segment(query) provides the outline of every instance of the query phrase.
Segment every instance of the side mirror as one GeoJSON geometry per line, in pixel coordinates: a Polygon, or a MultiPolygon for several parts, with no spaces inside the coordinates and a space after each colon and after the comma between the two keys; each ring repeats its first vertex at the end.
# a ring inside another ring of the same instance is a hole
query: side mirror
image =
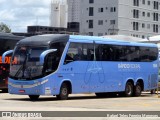
{"type": "Polygon", "coordinates": [[[40,65],[43,65],[44,64],[44,60],[46,56],[47,55],[52,52],[54,52],[58,50],[56,49],[51,49],[47,50],[41,53],[40,58],[40,65]]]}
{"type": "Polygon", "coordinates": [[[9,50],[5,52],[4,52],[2,56],[2,63],[5,63],[5,57],[9,54],[13,53],[13,50],[9,50]]]}

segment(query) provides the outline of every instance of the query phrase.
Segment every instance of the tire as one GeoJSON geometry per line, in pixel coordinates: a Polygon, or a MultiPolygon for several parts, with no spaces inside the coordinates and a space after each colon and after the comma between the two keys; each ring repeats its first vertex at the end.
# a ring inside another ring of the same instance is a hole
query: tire
{"type": "Polygon", "coordinates": [[[125,92],[124,93],[126,97],[132,97],[133,95],[133,84],[131,82],[127,82],[125,89],[125,92]]]}
{"type": "Polygon", "coordinates": [[[152,93],[150,94],[156,94],[156,90],[154,89],[153,88],[150,92],[152,93]]]}
{"type": "Polygon", "coordinates": [[[4,93],[8,93],[8,89],[3,89],[2,92],[4,93]]]}
{"type": "Polygon", "coordinates": [[[141,84],[139,83],[137,83],[134,90],[134,96],[135,96],[137,97],[141,95],[142,89],[141,84]]]}
{"type": "Polygon", "coordinates": [[[35,101],[38,100],[39,96],[40,95],[29,95],[29,97],[31,101],[35,101]]]}
{"type": "Polygon", "coordinates": [[[68,99],[69,91],[68,85],[65,83],[64,82],[61,86],[59,95],[57,95],[57,99],[60,100],[67,100],[68,99]]]}

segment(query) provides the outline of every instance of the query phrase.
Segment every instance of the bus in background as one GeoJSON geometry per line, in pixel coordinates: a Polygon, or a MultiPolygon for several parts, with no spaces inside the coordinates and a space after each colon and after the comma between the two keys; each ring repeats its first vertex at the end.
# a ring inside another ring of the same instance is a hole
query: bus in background
{"type": "Polygon", "coordinates": [[[18,41],[21,39],[25,38],[21,36],[16,36],[10,33],[4,33],[0,32],[0,90],[5,91],[3,92],[7,92],[8,88],[7,82],[8,83],[9,68],[11,55],[6,56],[5,61],[5,63],[2,63],[2,54],[7,50],[13,49],[18,41]]]}
{"type": "MultiPolygon", "coordinates": [[[[105,96],[109,92],[122,92],[125,96],[129,97],[134,96],[140,96],[142,91],[147,90],[156,89],[158,81],[158,50],[157,45],[153,44],[145,43],[140,43],[116,40],[99,37],[89,36],[63,35],[56,34],[54,35],[40,35],[26,38],[18,42],[15,48],[11,59],[9,81],[8,86],[9,94],[29,95],[31,100],[37,100],[40,95],[56,95],[58,99],[65,100],[67,99],[69,94],[84,93],[95,93],[99,97],[105,96]],[[18,62],[13,62],[16,60],[18,62]]],[[[6,51],[3,55],[2,61],[4,62],[4,57],[11,51],[6,51]]]]}

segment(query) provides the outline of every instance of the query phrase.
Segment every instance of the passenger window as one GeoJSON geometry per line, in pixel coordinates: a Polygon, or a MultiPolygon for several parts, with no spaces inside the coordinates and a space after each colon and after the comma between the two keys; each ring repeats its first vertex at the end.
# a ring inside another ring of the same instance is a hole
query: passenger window
{"type": "Polygon", "coordinates": [[[93,44],[83,43],[70,43],[69,49],[68,49],[64,63],[65,64],[75,61],[84,61],[93,60],[93,54],[94,56],[93,51],[93,44]]]}

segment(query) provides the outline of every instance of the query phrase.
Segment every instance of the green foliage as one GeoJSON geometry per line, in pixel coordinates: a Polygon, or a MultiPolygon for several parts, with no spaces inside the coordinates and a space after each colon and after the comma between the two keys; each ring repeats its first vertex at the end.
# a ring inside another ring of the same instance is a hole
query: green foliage
{"type": "Polygon", "coordinates": [[[7,24],[1,23],[0,24],[0,32],[11,33],[11,28],[10,30],[9,26],[5,25],[7,24]]]}

